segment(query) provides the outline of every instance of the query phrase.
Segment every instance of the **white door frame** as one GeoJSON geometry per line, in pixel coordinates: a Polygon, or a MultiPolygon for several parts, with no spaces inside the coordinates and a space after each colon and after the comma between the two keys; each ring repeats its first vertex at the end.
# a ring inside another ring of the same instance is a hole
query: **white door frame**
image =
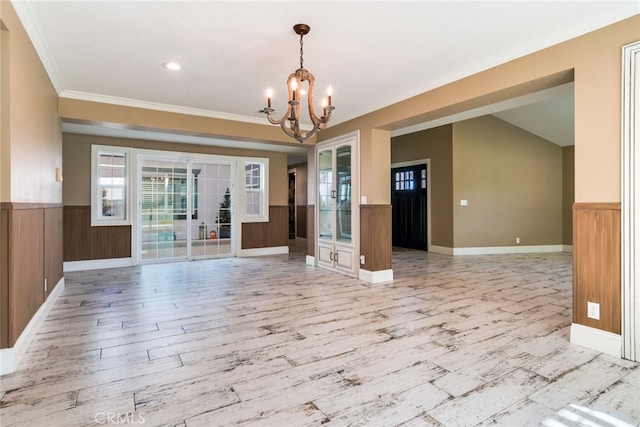
{"type": "MultiPolygon", "coordinates": [[[[132,218],[131,252],[134,265],[197,259],[191,255],[190,247],[187,247],[186,257],[155,260],[143,260],[141,256],[141,234],[140,211],[142,204],[140,191],[142,182],[141,170],[144,160],[171,161],[185,162],[189,173],[192,163],[222,163],[231,165],[230,188],[233,200],[237,199],[236,184],[238,177],[236,171],[238,161],[242,158],[228,156],[197,153],[188,153],[141,149],[132,149],[132,169],[134,176],[131,182],[135,182],[132,191],[131,200],[133,201],[132,218]]],[[[232,233],[229,256],[237,256],[238,243],[241,239],[240,233],[232,233]]],[[[237,202],[232,202],[232,230],[240,229],[237,212],[237,202]]],[[[191,227],[187,227],[187,243],[191,242],[191,227]]],[[[187,199],[187,210],[192,211],[191,198],[187,199]]],[[[190,180],[188,181],[188,192],[192,192],[190,180]]]]}
{"type": "Polygon", "coordinates": [[[621,216],[621,252],[622,330],[621,339],[622,343],[621,354],[623,358],[635,361],[640,361],[640,172],[640,154],[636,149],[640,144],[640,41],[623,46],[622,107],[622,177],[621,216]]]}

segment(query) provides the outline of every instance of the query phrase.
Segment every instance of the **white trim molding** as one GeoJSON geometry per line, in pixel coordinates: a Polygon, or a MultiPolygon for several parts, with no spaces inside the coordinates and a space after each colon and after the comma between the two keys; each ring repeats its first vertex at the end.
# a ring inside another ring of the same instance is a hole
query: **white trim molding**
{"type": "Polygon", "coordinates": [[[376,271],[370,271],[362,269],[359,269],[359,280],[361,280],[370,283],[379,283],[393,281],[393,270],[391,269],[376,271]]]}
{"type": "Polygon", "coordinates": [[[466,247],[454,248],[432,245],[430,248],[429,252],[447,255],[461,256],[468,255],[482,255],[505,254],[530,253],[545,253],[568,252],[572,252],[572,245],[540,245],[518,246],[506,246],[484,247],[466,247]]]}
{"type": "Polygon", "coordinates": [[[614,334],[609,332],[598,329],[585,326],[580,324],[572,323],[570,331],[570,343],[578,345],[607,354],[617,357],[621,357],[621,335],[614,334]]]}
{"type": "Polygon", "coordinates": [[[130,267],[135,265],[132,257],[125,258],[99,259],[93,260],[63,262],[63,272],[69,272],[91,270],[115,268],[130,267]]]}
{"type": "Polygon", "coordinates": [[[621,159],[622,167],[621,232],[621,263],[622,323],[622,357],[634,361],[640,361],[640,205],[640,175],[638,171],[640,167],[640,156],[636,149],[640,142],[640,41],[623,46],[622,57],[622,141],[621,159]]]}
{"type": "Polygon", "coordinates": [[[24,356],[35,337],[42,324],[53,307],[58,298],[65,288],[64,276],[59,281],[46,300],[40,307],[31,319],[23,331],[13,347],[0,349],[0,375],[5,375],[15,372],[20,362],[24,356]]]}
{"type": "Polygon", "coordinates": [[[531,245],[529,246],[507,246],[485,247],[477,247],[453,248],[453,255],[478,255],[501,254],[533,253],[546,253],[563,252],[564,248],[563,245],[531,245]]]}
{"type": "Polygon", "coordinates": [[[280,255],[289,253],[289,246],[279,246],[277,247],[254,248],[250,249],[240,249],[238,256],[241,257],[263,256],[272,255],[280,255]]]}

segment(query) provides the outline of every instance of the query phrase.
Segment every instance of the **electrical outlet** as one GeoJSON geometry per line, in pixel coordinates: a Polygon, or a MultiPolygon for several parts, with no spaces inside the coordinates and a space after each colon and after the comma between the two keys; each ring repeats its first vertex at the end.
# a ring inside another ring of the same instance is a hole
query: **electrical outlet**
{"type": "Polygon", "coordinates": [[[364,265],[365,263],[365,257],[364,255],[360,255],[360,264],[364,265]]]}
{"type": "Polygon", "coordinates": [[[520,244],[520,238],[518,237],[516,237],[516,244],[520,244]]]}
{"type": "Polygon", "coordinates": [[[590,318],[596,320],[600,320],[600,307],[598,303],[588,302],[587,313],[588,318],[590,318]]]}

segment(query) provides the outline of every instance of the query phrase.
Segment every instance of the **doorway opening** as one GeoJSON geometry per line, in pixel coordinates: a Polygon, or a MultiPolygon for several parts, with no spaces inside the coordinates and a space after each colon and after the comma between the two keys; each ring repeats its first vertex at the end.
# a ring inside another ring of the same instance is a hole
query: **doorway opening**
{"type": "Polygon", "coordinates": [[[392,229],[392,245],[396,247],[428,251],[430,238],[430,167],[428,159],[411,162],[392,164],[391,177],[392,229]]]}
{"type": "Polygon", "coordinates": [[[288,237],[290,241],[296,238],[296,234],[297,226],[296,219],[297,215],[296,210],[296,169],[289,169],[288,172],[288,237]]]}

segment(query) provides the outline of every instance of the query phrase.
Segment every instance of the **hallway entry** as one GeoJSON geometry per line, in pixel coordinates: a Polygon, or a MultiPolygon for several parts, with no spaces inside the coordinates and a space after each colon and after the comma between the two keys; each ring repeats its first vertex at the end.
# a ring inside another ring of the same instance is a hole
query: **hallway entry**
{"type": "Polygon", "coordinates": [[[392,168],[391,175],[392,228],[392,242],[393,246],[413,249],[428,250],[427,235],[427,164],[414,165],[392,168]]]}

